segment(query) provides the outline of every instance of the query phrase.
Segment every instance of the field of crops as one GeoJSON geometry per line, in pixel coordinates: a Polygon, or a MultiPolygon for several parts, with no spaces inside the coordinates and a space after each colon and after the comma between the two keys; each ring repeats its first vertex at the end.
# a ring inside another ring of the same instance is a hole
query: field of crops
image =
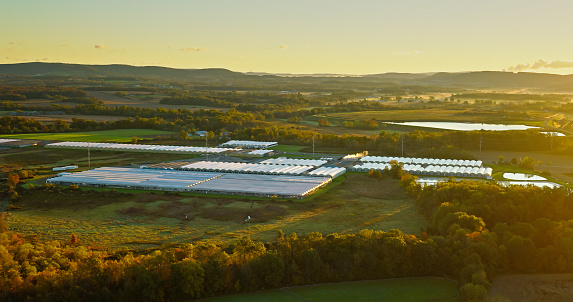
{"type": "Polygon", "coordinates": [[[145,138],[143,137],[152,138],[159,135],[162,136],[176,135],[176,133],[167,131],[148,129],[119,129],[117,130],[91,131],[87,132],[48,133],[15,134],[6,134],[0,135],[0,138],[11,139],[24,139],[47,140],[72,141],[103,142],[127,142],[131,141],[132,137],[145,138]]]}

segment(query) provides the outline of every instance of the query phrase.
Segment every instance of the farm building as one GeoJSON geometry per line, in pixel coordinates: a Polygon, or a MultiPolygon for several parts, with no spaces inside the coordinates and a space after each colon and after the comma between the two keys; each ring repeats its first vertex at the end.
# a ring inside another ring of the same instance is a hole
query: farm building
{"type": "Polygon", "coordinates": [[[207,153],[212,154],[220,154],[236,150],[231,148],[220,148],[202,147],[180,146],[156,145],[144,145],[132,144],[110,143],[73,142],[59,142],[46,145],[46,148],[77,149],[105,150],[112,151],[139,152],[171,153],[188,154],[203,154],[207,153]]]}
{"type": "Polygon", "coordinates": [[[179,167],[182,170],[202,171],[215,172],[234,173],[257,174],[280,175],[299,175],[314,168],[313,166],[294,166],[276,165],[256,163],[228,162],[206,161],[199,161],[179,167]]]}
{"type": "Polygon", "coordinates": [[[333,179],[345,173],[346,169],[342,167],[334,166],[324,166],[311,171],[306,173],[306,175],[311,176],[322,177],[327,176],[325,177],[330,177],[333,179]]]}
{"type": "Polygon", "coordinates": [[[270,197],[274,196],[282,198],[303,198],[331,182],[331,177],[286,176],[241,174],[226,174],[222,173],[168,170],[105,167],[86,171],[58,176],[48,179],[47,183],[62,185],[72,185],[151,190],[178,191],[217,194],[225,194],[270,197]]]}
{"type": "Polygon", "coordinates": [[[275,152],[272,150],[254,150],[247,153],[247,154],[252,157],[261,157],[270,156],[275,152]]]}
{"type": "Polygon", "coordinates": [[[17,148],[26,147],[30,146],[37,145],[38,141],[30,140],[7,139],[0,139],[0,147],[13,148],[17,148]]]}
{"type": "Polygon", "coordinates": [[[405,164],[435,165],[439,165],[440,166],[444,165],[449,166],[470,166],[479,167],[483,164],[481,160],[471,160],[445,159],[423,158],[396,157],[376,156],[366,156],[359,160],[362,162],[373,162],[388,163],[391,161],[396,161],[405,164]]]}
{"type": "Polygon", "coordinates": [[[233,148],[254,149],[265,149],[279,145],[278,144],[278,142],[272,142],[254,141],[232,140],[227,142],[220,145],[219,146],[219,147],[228,148],[233,148]]]}
{"type": "MultiPolygon", "coordinates": [[[[425,165],[412,163],[402,165],[404,171],[413,175],[438,176],[443,176],[483,178],[492,179],[492,169],[488,167],[474,166],[463,166],[441,165],[425,165]]],[[[348,170],[360,172],[367,172],[371,170],[384,170],[385,168],[390,169],[390,164],[385,162],[363,162],[352,167],[348,170]]]]}
{"type": "Polygon", "coordinates": [[[289,165],[294,165],[315,166],[321,166],[327,163],[329,161],[323,160],[301,159],[280,157],[282,158],[272,158],[259,162],[262,164],[289,165]]]}

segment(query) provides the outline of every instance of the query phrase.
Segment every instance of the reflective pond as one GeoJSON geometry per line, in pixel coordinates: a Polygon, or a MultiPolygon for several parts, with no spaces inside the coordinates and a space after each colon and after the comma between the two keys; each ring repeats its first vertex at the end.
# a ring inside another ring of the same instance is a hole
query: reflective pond
{"type": "Polygon", "coordinates": [[[528,181],[546,181],[547,179],[543,177],[536,175],[531,174],[515,173],[504,173],[502,177],[509,180],[528,181]]]}
{"type": "Polygon", "coordinates": [[[539,127],[528,126],[524,125],[514,125],[494,124],[472,123],[446,122],[399,122],[395,123],[389,123],[392,124],[432,128],[440,129],[455,130],[464,131],[483,130],[496,131],[517,130],[538,129],[539,127]]]}

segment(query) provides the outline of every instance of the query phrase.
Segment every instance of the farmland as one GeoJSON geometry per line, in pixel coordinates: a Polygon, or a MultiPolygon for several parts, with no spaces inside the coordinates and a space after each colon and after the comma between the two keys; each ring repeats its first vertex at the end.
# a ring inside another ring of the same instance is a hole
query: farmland
{"type": "Polygon", "coordinates": [[[227,296],[202,300],[206,302],[239,302],[248,301],[252,302],[265,301],[293,302],[300,301],[330,301],[334,302],[339,301],[408,301],[412,302],[431,301],[453,302],[458,301],[456,289],[456,283],[447,280],[434,278],[415,278],[411,279],[380,280],[329,284],[324,284],[308,286],[285,288],[278,290],[258,292],[254,293],[232,296],[227,296]]]}
{"type": "Polygon", "coordinates": [[[176,133],[167,131],[147,129],[118,129],[116,130],[93,131],[87,132],[50,133],[17,134],[10,134],[0,135],[1,138],[12,139],[24,139],[47,140],[70,141],[99,142],[130,142],[133,136],[140,138],[154,138],[157,136],[164,136],[175,135],[176,133]]]}
{"type": "Polygon", "coordinates": [[[435,121],[466,122],[489,123],[504,123],[509,124],[520,123],[524,123],[532,125],[539,125],[539,122],[544,121],[552,114],[536,112],[531,112],[524,114],[509,115],[505,113],[493,110],[478,109],[472,108],[449,109],[439,108],[429,108],[419,109],[413,108],[406,110],[366,111],[365,112],[341,113],[336,113],[321,115],[314,118],[325,118],[333,121],[356,120],[373,120],[388,122],[419,121],[435,121]]]}
{"type": "Polygon", "coordinates": [[[107,250],[115,250],[157,247],[166,244],[177,244],[202,240],[218,243],[228,243],[238,237],[248,235],[254,240],[265,242],[273,240],[278,232],[305,234],[317,231],[324,233],[353,233],[363,229],[389,230],[396,229],[415,234],[420,233],[425,226],[424,218],[416,212],[414,200],[405,195],[395,180],[374,180],[363,174],[348,173],[345,181],[337,180],[322,193],[300,201],[218,196],[205,196],[186,194],[166,195],[159,192],[144,192],[136,193],[128,190],[98,192],[90,190],[68,190],[53,192],[27,190],[20,210],[12,211],[8,219],[12,230],[28,235],[41,234],[44,240],[67,240],[73,232],[84,244],[98,246],[107,250]],[[248,216],[253,218],[246,224],[239,223],[248,216]]]}

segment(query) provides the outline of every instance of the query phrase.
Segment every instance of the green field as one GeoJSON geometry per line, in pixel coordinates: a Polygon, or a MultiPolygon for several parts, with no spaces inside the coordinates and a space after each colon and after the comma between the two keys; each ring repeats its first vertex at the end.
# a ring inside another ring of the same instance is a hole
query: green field
{"type": "Polygon", "coordinates": [[[9,139],[11,138],[16,139],[25,139],[48,140],[71,141],[100,142],[130,142],[133,136],[140,138],[146,137],[151,138],[160,135],[164,136],[169,135],[176,135],[176,133],[167,131],[148,129],[118,129],[116,130],[93,131],[85,132],[48,133],[18,134],[6,134],[0,135],[0,138],[9,139]]]}
{"type": "Polygon", "coordinates": [[[281,144],[277,146],[271,148],[272,150],[288,152],[300,152],[301,149],[305,148],[305,146],[287,145],[283,145],[281,144]]]}
{"type": "Polygon", "coordinates": [[[291,302],[306,301],[321,302],[354,301],[366,302],[370,301],[415,302],[429,301],[450,302],[458,301],[457,288],[457,283],[439,278],[414,278],[412,279],[398,279],[363,281],[358,282],[338,283],[296,287],[273,290],[233,296],[219,297],[201,300],[208,302],[261,302],[265,301],[282,302],[291,302]]]}
{"type": "Polygon", "coordinates": [[[537,112],[528,112],[529,118],[524,120],[522,115],[516,113],[514,117],[511,113],[492,110],[466,109],[422,108],[424,109],[394,110],[374,111],[331,113],[314,116],[314,119],[326,118],[331,122],[374,120],[380,121],[393,122],[418,121],[438,121],[451,122],[506,123],[510,124],[517,123],[523,123],[529,125],[539,125],[539,122],[544,121],[548,114],[537,112]]]}

